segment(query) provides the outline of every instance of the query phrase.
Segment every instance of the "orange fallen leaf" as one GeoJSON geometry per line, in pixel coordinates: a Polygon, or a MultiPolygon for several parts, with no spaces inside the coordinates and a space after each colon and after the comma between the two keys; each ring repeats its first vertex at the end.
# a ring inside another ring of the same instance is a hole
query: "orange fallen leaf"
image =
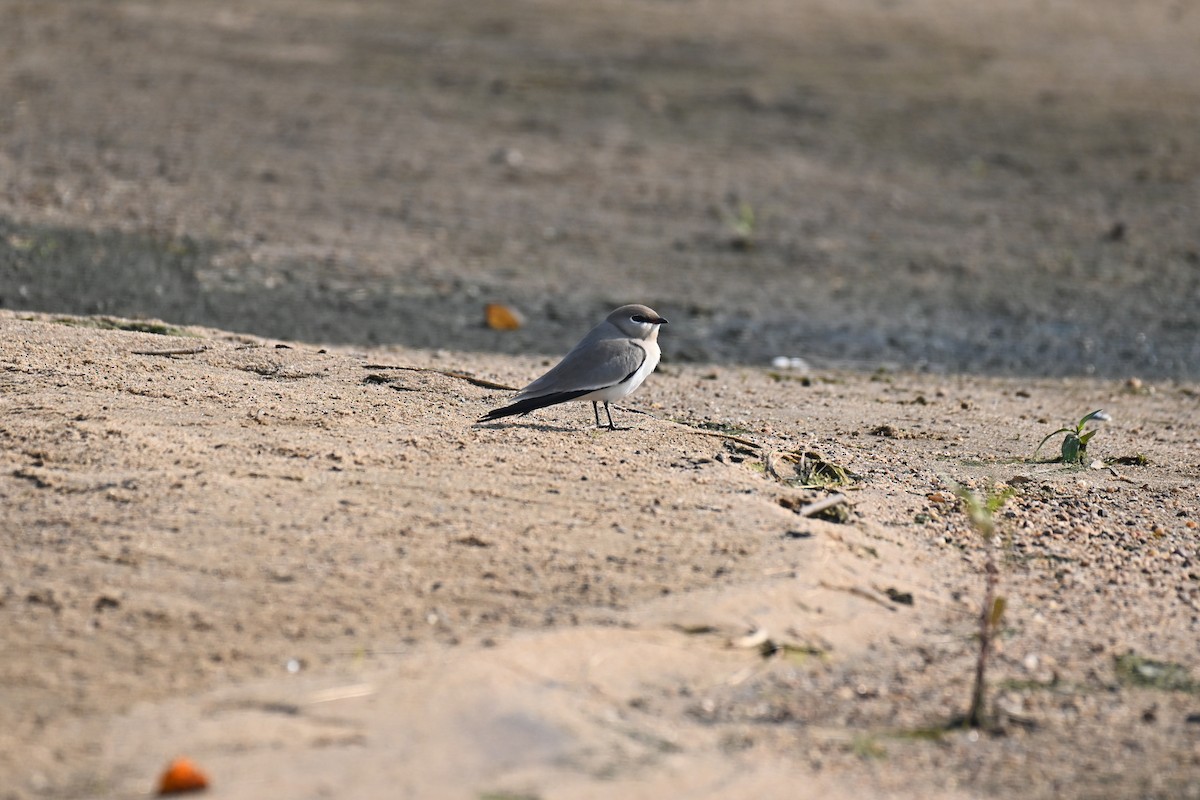
{"type": "Polygon", "coordinates": [[[204,790],[208,785],[208,777],[188,758],[177,758],[170,763],[160,778],[158,794],[163,795],[204,790]]]}
{"type": "Polygon", "coordinates": [[[506,305],[495,303],[488,303],[485,308],[485,317],[487,326],[492,329],[501,331],[516,330],[522,327],[523,320],[519,312],[506,305]]]}

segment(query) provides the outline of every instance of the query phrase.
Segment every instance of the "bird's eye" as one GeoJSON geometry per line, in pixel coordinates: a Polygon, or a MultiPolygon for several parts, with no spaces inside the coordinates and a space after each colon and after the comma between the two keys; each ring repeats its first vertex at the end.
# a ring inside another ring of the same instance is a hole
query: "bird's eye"
{"type": "Polygon", "coordinates": [[[638,323],[645,323],[650,322],[644,315],[636,314],[631,317],[631,321],[638,323]]]}

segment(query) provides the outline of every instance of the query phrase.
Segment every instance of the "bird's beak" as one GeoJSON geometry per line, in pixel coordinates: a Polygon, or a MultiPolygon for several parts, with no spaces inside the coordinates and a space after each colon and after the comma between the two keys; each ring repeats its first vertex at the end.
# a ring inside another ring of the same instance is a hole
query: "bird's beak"
{"type": "Polygon", "coordinates": [[[668,320],[664,318],[660,317],[652,321],[656,324],[668,324],[668,320]]]}

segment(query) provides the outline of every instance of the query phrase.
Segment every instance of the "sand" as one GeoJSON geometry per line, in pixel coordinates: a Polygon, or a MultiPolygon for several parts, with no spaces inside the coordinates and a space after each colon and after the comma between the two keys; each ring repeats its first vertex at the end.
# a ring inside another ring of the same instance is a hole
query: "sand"
{"type": "Polygon", "coordinates": [[[1200,13],[1185,2],[1017,2],[994,8],[945,2],[643,0],[467,2],[0,0],[0,664],[0,799],[146,797],[170,758],[193,758],[219,798],[1200,797],[1200,343],[1197,190],[1200,185],[1200,13]],[[545,369],[610,308],[643,301],[667,317],[660,369],[615,412],[621,431],[595,430],[586,403],[483,426],[474,420],[545,369]],[[1005,603],[988,667],[986,727],[951,726],[969,704],[989,553],[1005,603]],[[1059,439],[1033,454],[1042,437],[1098,408],[1106,411],[1081,465],[1056,463],[1059,439]],[[1009,490],[990,549],[954,495],[960,485],[982,494],[1009,490]],[[525,323],[505,332],[482,324],[486,303],[507,303],[525,323]],[[847,478],[837,487],[799,476],[801,462],[847,478]],[[829,518],[807,512],[842,493],[829,518]]]}

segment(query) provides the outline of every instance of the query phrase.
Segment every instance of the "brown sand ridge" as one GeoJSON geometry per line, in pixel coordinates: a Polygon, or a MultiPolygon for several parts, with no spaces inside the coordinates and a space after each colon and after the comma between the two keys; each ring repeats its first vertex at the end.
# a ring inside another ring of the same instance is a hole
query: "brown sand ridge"
{"type": "Polygon", "coordinates": [[[0,0],[0,800],[144,797],[171,758],[186,755],[211,777],[211,798],[969,797],[1200,798],[1200,82],[1200,8],[1181,0],[1019,0],[998,4],[919,0],[0,0]],[[615,413],[624,430],[599,432],[578,403],[487,426],[473,422],[547,367],[611,308],[642,301],[668,317],[661,368],[615,413]],[[1000,628],[989,678],[989,729],[945,728],[969,703],[986,551],[953,495],[954,484],[1015,492],[999,512],[1000,628]],[[1081,466],[1030,457],[1041,437],[1099,407],[1109,412],[1081,466]],[[798,460],[844,470],[849,486],[808,489],[796,479],[798,460]],[[503,333],[481,324],[486,303],[512,307],[526,324],[503,333]],[[835,490],[849,499],[832,520],[804,515],[835,490]]]}

